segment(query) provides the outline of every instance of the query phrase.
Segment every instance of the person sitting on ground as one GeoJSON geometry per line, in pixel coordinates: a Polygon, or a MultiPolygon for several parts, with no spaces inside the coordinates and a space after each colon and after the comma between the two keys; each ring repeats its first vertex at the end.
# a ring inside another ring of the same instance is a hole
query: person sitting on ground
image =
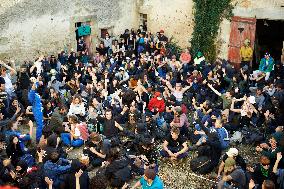
{"type": "Polygon", "coordinates": [[[88,155],[90,159],[90,162],[93,167],[101,166],[104,161],[106,160],[107,156],[109,153],[111,145],[108,140],[104,140],[99,133],[92,132],[90,135],[89,140],[86,144],[86,146],[83,151],[83,153],[88,155]]]}
{"type": "Polygon", "coordinates": [[[77,116],[73,115],[70,115],[68,118],[68,120],[71,126],[70,125],[70,129],[67,125],[65,129],[66,133],[62,133],[61,135],[61,139],[63,143],[64,144],[71,148],[68,150],[71,150],[73,146],[74,147],[78,147],[82,146],[84,142],[83,138],[83,134],[85,134],[80,132],[82,131],[80,128],[81,125],[80,124],[77,116]]]}
{"type": "Polygon", "coordinates": [[[154,97],[155,98],[151,98],[148,105],[148,109],[155,114],[159,112],[160,113],[164,112],[165,110],[165,102],[163,98],[162,97],[160,92],[155,92],[154,97]]]}
{"type": "Polygon", "coordinates": [[[222,159],[222,161],[218,169],[217,179],[218,178],[222,177],[221,176],[221,174],[224,170],[225,161],[229,158],[231,158],[235,159],[236,163],[236,165],[241,167],[245,172],[246,170],[246,165],[245,160],[241,157],[243,156],[240,156],[237,149],[235,148],[230,148],[225,154],[222,159]]]}
{"type": "Polygon", "coordinates": [[[163,189],[164,187],[162,180],[157,176],[155,170],[153,169],[146,169],[144,172],[144,176],[131,188],[134,189],[139,187],[143,189],[163,189]]]}
{"type": "Polygon", "coordinates": [[[16,135],[19,139],[20,145],[22,150],[25,150],[25,142],[31,141],[31,138],[33,134],[33,122],[30,120],[28,123],[29,129],[29,133],[27,134],[22,134],[18,129],[18,125],[21,124],[22,118],[23,117],[19,117],[17,121],[12,121],[8,123],[8,125],[10,129],[5,132],[6,138],[7,140],[5,141],[8,141],[9,137],[13,135],[16,135]]]}
{"type": "Polygon", "coordinates": [[[43,168],[43,175],[53,180],[54,183],[53,184],[54,188],[56,188],[60,186],[64,181],[64,174],[68,173],[70,170],[71,166],[70,161],[66,159],[60,158],[58,153],[56,152],[52,152],[50,156],[50,160],[44,163],[43,168]]]}
{"type": "Polygon", "coordinates": [[[176,85],[174,89],[168,80],[166,83],[167,86],[175,97],[177,98],[175,99],[179,102],[182,102],[183,98],[183,94],[189,89],[191,88],[192,84],[191,82],[190,85],[183,88],[181,84],[182,83],[176,83],[176,85]]]}
{"type": "Polygon", "coordinates": [[[75,95],[70,106],[69,110],[68,115],[74,115],[82,117],[85,116],[85,107],[83,101],[82,103],[82,99],[81,96],[77,95],[75,95]]]}
{"type": "Polygon", "coordinates": [[[184,137],[180,135],[180,131],[178,128],[174,127],[171,130],[170,134],[164,141],[163,146],[163,150],[159,153],[161,153],[161,156],[168,158],[169,156],[170,160],[175,160],[185,158],[187,155],[188,146],[184,137]]]}
{"type": "Polygon", "coordinates": [[[240,189],[245,189],[247,188],[247,184],[245,172],[239,167],[236,166],[236,162],[235,159],[231,158],[227,158],[224,164],[224,174],[222,178],[218,183],[217,189],[221,189],[225,187],[236,187],[240,189]],[[231,184],[228,183],[231,182],[231,184]]]}
{"type": "Polygon", "coordinates": [[[268,180],[276,181],[276,177],[274,173],[273,172],[272,167],[270,161],[267,157],[263,156],[261,156],[259,162],[254,168],[250,167],[248,167],[248,169],[250,172],[253,180],[255,184],[261,185],[264,181],[265,180],[270,179],[268,180]]]}
{"type": "Polygon", "coordinates": [[[253,72],[254,77],[255,76],[259,74],[260,73],[266,74],[265,75],[265,81],[269,80],[270,74],[274,69],[274,60],[270,55],[269,53],[265,53],[264,58],[262,58],[260,62],[259,69],[253,72]]]}

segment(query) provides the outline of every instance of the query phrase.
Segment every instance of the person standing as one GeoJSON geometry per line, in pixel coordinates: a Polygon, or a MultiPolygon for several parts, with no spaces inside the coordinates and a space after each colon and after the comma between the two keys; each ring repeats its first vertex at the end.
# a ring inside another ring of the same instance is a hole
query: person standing
{"type": "Polygon", "coordinates": [[[43,111],[41,100],[41,98],[36,89],[38,88],[39,83],[38,81],[34,83],[33,83],[32,87],[28,94],[28,99],[29,101],[32,105],[32,110],[36,123],[37,128],[36,131],[36,140],[38,143],[42,135],[42,130],[44,125],[43,120],[43,114],[42,109],[43,111]]]}
{"type": "Polygon", "coordinates": [[[247,65],[249,69],[250,70],[252,66],[251,63],[253,55],[253,50],[250,46],[250,40],[248,39],[247,38],[244,42],[244,43],[240,50],[241,62],[241,66],[242,68],[247,65]]]}

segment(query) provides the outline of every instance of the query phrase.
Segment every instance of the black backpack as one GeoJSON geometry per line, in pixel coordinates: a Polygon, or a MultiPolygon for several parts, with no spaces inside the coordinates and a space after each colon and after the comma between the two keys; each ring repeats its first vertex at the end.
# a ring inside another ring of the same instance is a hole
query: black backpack
{"type": "Polygon", "coordinates": [[[201,174],[206,174],[212,171],[211,160],[211,159],[207,157],[209,156],[198,156],[200,157],[193,158],[190,162],[190,167],[193,172],[201,174]]]}

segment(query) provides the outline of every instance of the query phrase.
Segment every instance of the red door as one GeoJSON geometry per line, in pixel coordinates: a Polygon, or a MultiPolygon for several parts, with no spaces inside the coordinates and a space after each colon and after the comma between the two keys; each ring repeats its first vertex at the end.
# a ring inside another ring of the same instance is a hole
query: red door
{"type": "Polygon", "coordinates": [[[251,47],[254,48],[255,37],[256,25],[256,18],[246,18],[235,16],[232,19],[231,26],[231,30],[229,44],[228,60],[233,64],[234,64],[237,69],[239,69],[241,60],[240,55],[240,49],[245,39],[249,39],[251,43],[251,47]]]}

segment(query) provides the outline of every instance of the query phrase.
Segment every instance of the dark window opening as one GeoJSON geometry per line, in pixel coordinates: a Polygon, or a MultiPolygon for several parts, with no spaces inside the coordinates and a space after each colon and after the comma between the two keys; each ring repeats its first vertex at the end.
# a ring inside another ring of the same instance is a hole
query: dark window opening
{"type": "Polygon", "coordinates": [[[106,29],[101,29],[101,38],[105,38],[106,34],[107,32],[108,34],[108,30],[106,29]]]}
{"type": "Polygon", "coordinates": [[[284,36],[284,20],[268,20],[258,19],[256,25],[256,32],[255,47],[255,51],[254,61],[252,61],[257,63],[254,65],[260,65],[258,64],[261,58],[263,57],[264,53],[269,52],[274,59],[275,61],[279,61],[281,58],[283,46],[284,36]]]}

